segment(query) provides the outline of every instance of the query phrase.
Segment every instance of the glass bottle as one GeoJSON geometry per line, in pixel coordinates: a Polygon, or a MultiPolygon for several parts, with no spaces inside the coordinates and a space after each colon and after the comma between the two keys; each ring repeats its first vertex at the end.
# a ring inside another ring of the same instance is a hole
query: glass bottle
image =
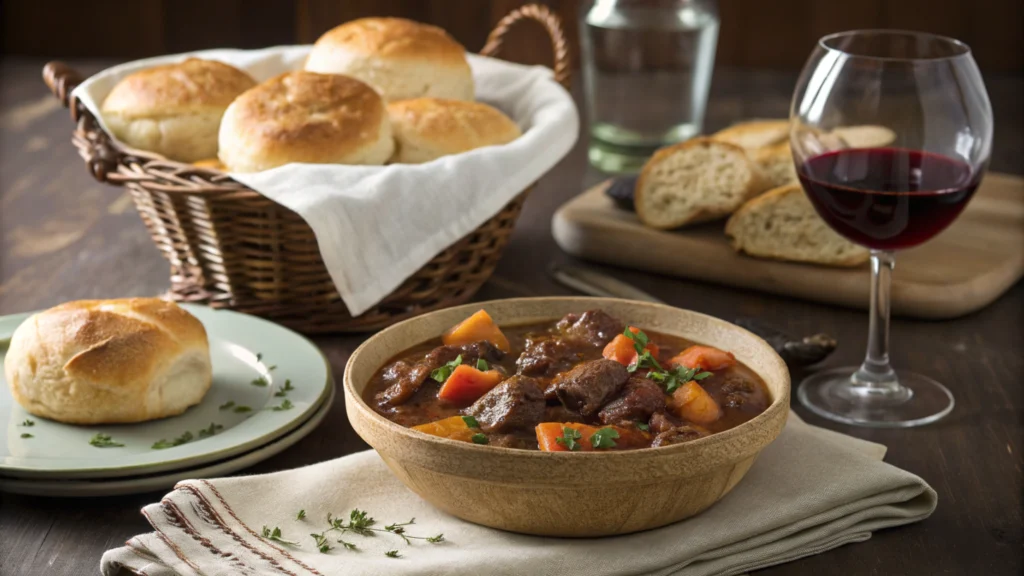
{"type": "Polygon", "coordinates": [[[589,157],[594,166],[606,172],[634,172],[658,148],[687,139],[701,132],[713,68],[719,25],[717,0],[595,0],[581,10],[580,29],[582,64],[591,139],[589,157]]]}

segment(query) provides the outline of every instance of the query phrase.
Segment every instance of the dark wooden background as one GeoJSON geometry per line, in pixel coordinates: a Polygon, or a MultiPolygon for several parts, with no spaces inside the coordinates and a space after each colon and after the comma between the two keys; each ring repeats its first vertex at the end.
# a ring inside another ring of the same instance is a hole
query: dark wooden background
{"type": "MultiPolygon", "coordinates": [[[[2,46],[5,53],[30,56],[134,58],[213,47],[253,48],[279,44],[310,43],[325,31],[344,21],[365,16],[401,16],[435,24],[448,30],[471,51],[479,51],[491,27],[508,11],[526,2],[517,0],[7,0],[2,2],[2,46]]],[[[716,62],[718,66],[799,70],[816,39],[828,33],[852,28],[898,28],[920,30],[957,37],[971,45],[983,72],[1024,72],[1024,0],[720,0],[721,28],[716,62]]],[[[529,63],[543,63],[548,57],[547,40],[537,31],[526,29],[515,32],[510,53],[529,63]]],[[[589,5],[588,0],[542,0],[572,24],[581,5],[589,5]]],[[[576,28],[570,24],[567,28],[575,46],[576,28]]]]}

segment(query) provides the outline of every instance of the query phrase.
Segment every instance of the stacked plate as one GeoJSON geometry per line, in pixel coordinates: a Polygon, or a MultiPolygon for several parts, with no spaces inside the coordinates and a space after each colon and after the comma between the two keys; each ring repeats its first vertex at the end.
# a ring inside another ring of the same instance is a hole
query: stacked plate
{"type": "Polygon", "coordinates": [[[181,479],[221,476],[252,465],[286,449],[313,430],[325,416],[334,398],[334,387],[329,364],[313,343],[296,333],[268,321],[234,312],[187,305],[183,306],[206,326],[213,367],[213,385],[201,403],[176,417],[128,425],[73,426],[32,416],[13,400],[2,370],[8,340],[16,327],[31,314],[0,317],[0,491],[49,496],[95,496],[125,494],[170,488],[181,479]]]}

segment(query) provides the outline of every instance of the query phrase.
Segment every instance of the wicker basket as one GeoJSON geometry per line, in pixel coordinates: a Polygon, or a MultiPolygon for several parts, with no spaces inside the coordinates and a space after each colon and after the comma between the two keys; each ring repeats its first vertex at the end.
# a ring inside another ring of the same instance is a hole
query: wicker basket
{"type": "MultiPolygon", "coordinates": [[[[77,126],[72,139],[92,175],[99,181],[125,186],[159,250],[171,264],[171,298],[259,315],[306,333],[372,331],[412,316],[468,301],[492,274],[507,243],[529,190],[525,190],[491,219],[435,257],[377,305],[356,318],[349,314],[322,261],[313,231],[296,213],[266,198],[219,171],[171,161],[159,155],[120,146],[105,133],[88,110],[77,99],[70,101],[71,92],[83,78],[63,63],[51,62],[44,67],[43,78],[52,91],[70,109],[77,126]]],[[[570,66],[566,42],[559,18],[542,5],[526,5],[507,14],[493,30],[480,54],[496,56],[510,27],[524,20],[536,20],[548,31],[553,45],[555,79],[567,86],[570,66]]]]}

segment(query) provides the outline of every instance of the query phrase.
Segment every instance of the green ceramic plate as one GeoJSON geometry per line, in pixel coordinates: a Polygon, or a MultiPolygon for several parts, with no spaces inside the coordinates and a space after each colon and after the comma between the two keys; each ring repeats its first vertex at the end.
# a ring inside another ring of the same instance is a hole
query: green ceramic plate
{"type": "Polygon", "coordinates": [[[204,324],[209,337],[213,369],[213,385],[202,402],[179,416],[140,424],[87,426],[68,425],[32,416],[13,400],[2,370],[6,347],[3,343],[29,314],[0,317],[0,475],[27,478],[109,478],[147,474],[192,467],[230,457],[267,444],[297,428],[312,415],[324,401],[333,386],[329,364],[314,344],[295,332],[268,321],[240,313],[191,305],[183,306],[204,324]],[[89,444],[96,434],[106,434],[123,447],[99,447],[89,444]],[[171,443],[190,434],[190,441],[158,450],[153,446],[162,440],[171,443]],[[292,389],[283,393],[286,381],[290,381],[292,389]],[[206,434],[213,423],[215,434],[206,434]],[[27,419],[35,423],[29,427],[24,424],[27,419]]]}
{"type": "Polygon", "coordinates": [[[329,411],[335,395],[333,389],[325,401],[310,418],[293,431],[264,446],[243,454],[197,467],[158,473],[153,475],[122,477],[110,479],[70,479],[12,478],[0,476],[0,492],[53,497],[87,497],[112,496],[141,493],[171,489],[179,480],[220,477],[253,465],[279,453],[290,447],[306,436],[316,428],[329,411]]]}

